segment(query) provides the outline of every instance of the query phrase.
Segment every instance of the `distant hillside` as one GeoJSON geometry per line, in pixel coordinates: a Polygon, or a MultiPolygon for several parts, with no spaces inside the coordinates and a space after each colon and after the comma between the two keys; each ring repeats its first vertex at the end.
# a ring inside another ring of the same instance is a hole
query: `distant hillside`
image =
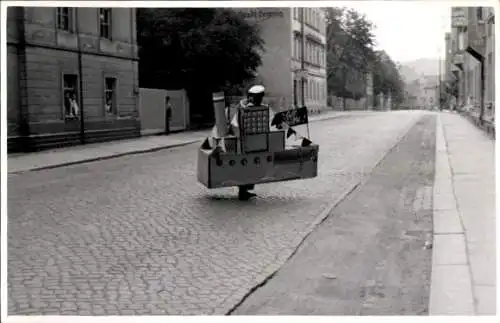
{"type": "Polygon", "coordinates": [[[420,77],[418,73],[410,67],[405,65],[400,65],[399,70],[400,74],[402,75],[406,82],[411,82],[419,78],[420,77]]]}
{"type": "MultiPolygon", "coordinates": [[[[438,75],[439,65],[439,59],[431,59],[423,58],[412,61],[405,62],[401,62],[401,73],[405,78],[407,82],[420,78],[423,75],[427,75],[429,76],[434,75],[438,75]]],[[[441,68],[444,69],[444,61],[442,60],[441,68]]]]}

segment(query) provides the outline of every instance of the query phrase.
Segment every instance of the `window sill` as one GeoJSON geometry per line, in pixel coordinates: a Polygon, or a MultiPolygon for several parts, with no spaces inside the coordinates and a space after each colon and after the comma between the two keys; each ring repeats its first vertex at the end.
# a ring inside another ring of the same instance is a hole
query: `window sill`
{"type": "Polygon", "coordinates": [[[115,114],[107,114],[102,117],[106,120],[122,120],[133,119],[133,117],[131,116],[122,116],[115,114]]]}
{"type": "Polygon", "coordinates": [[[58,26],[57,30],[59,33],[70,36],[71,35],[75,35],[74,31],[71,28],[67,29],[66,29],[59,27],[58,26]]]}
{"type": "Polygon", "coordinates": [[[80,120],[80,117],[78,116],[65,116],[64,119],[65,122],[70,122],[80,120]]]}

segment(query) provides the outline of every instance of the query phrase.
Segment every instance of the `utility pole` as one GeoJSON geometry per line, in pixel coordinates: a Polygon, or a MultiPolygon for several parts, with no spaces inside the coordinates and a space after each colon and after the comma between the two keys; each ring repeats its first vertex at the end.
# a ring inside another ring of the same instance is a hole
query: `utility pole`
{"type": "Polygon", "coordinates": [[[79,30],[79,11],[77,7],[75,7],[75,32],[77,36],[78,56],[78,73],[79,83],[78,88],[79,86],[80,121],[80,138],[81,144],[85,144],[85,132],[84,109],[83,86],[83,76],[82,57],[82,53],[81,40],[79,30]]]}
{"type": "Polygon", "coordinates": [[[438,66],[439,70],[438,75],[438,104],[439,110],[441,110],[443,109],[442,104],[442,99],[441,94],[442,96],[442,90],[441,85],[442,87],[442,82],[441,69],[442,71],[441,64],[441,55],[439,55],[438,66]]]}
{"type": "Polygon", "coordinates": [[[304,9],[305,8],[301,7],[300,13],[300,17],[301,43],[301,99],[302,105],[304,108],[305,104],[305,74],[304,76],[305,70],[305,42],[304,21],[304,9]]]}

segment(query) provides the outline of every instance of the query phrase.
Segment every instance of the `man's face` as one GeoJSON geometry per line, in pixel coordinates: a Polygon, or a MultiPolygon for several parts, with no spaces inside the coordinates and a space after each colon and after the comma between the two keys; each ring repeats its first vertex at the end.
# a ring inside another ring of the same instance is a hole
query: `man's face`
{"type": "Polygon", "coordinates": [[[256,105],[261,105],[263,100],[263,95],[258,94],[260,95],[255,95],[253,99],[253,103],[256,105]]]}

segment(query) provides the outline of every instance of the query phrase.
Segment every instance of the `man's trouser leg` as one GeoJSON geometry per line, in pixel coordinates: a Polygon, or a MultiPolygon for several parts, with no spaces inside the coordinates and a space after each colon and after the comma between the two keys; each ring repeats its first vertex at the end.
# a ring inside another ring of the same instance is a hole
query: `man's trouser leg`
{"type": "Polygon", "coordinates": [[[251,184],[249,185],[243,185],[238,187],[239,189],[238,195],[239,199],[245,200],[255,196],[255,194],[254,193],[250,193],[249,190],[253,190],[255,187],[255,185],[251,184]]]}

